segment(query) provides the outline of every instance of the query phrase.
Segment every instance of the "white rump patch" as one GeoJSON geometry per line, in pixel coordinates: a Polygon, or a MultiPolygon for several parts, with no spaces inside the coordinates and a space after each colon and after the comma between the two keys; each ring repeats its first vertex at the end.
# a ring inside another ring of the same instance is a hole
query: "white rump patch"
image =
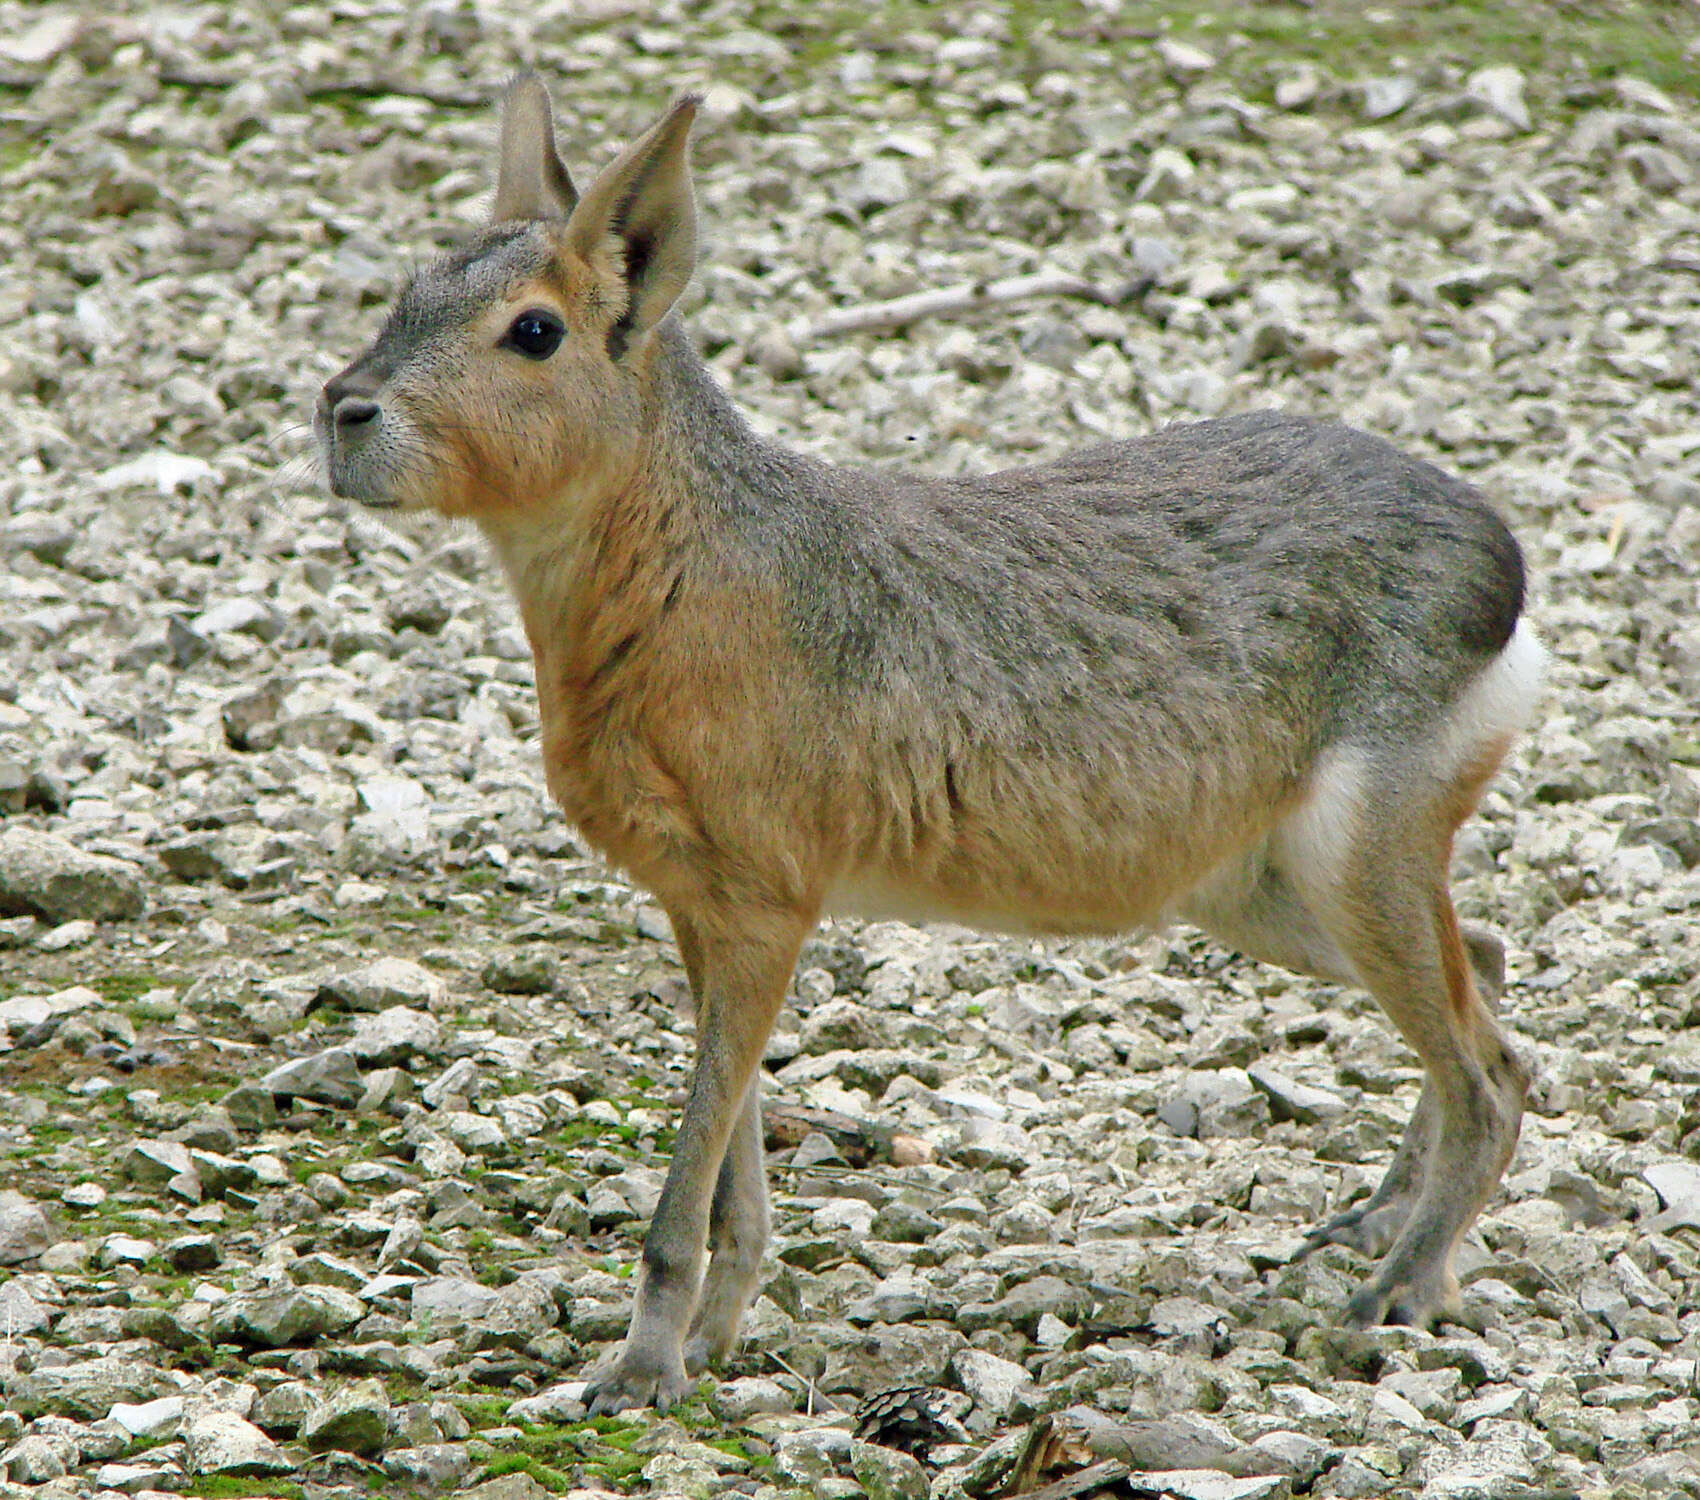
{"type": "Polygon", "coordinates": [[[1528,726],[1544,685],[1548,654],[1526,621],[1521,619],[1506,646],[1478,675],[1453,706],[1436,737],[1435,771],[1443,779],[1452,779],[1482,757],[1484,753],[1515,738],[1528,726]]]}
{"type": "Polygon", "coordinates": [[[1351,746],[1325,751],[1312,774],[1304,800],[1280,822],[1270,838],[1269,859],[1304,896],[1337,892],[1351,854],[1360,818],[1368,760],[1363,752],[1351,746]]]}
{"type": "MultiPolygon", "coordinates": [[[[1542,691],[1548,654],[1526,622],[1520,621],[1505,647],[1464,690],[1438,726],[1425,759],[1434,784],[1447,787],[1526,728],[1542,691]]],[[[1365,752],[1349,745],[1324,752],[1311,776],[1304,799],[1275,829],[1269,841],[1269,860],[1307,897],[1337,893],[1360,830],[1364,794],[1370,768],[1365,752]]]]}

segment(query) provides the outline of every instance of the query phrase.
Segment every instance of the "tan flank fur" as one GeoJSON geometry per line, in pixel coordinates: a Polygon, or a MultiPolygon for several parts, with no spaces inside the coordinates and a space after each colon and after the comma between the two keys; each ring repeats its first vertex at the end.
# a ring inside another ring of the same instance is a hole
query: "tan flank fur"
{"type": "Polygon", "coordinates": [[[1111,932],[1184,917],[1254,957],[1370,990],[1426,1066],[1426,1085],[1406,1135],[1377,1193],[1312,1236],[1383,1257],[1347,1311],[1353,1323],[1430,1322],[1457,1310],[1454,1249],[1499,1180],[1517,1137],[1527,1077],[1486,1004],[1500,983],[1497,942],[1459,929],[1447,890],[1450,841],[1536,702],[1545,655],[1521,618],[1525,574],[1516,542],[1472,488],[1371,435],[1272,412],[1175,427],[1038,466],[969,478],[830,466],[781,450],[755,435],[709,376],[671,310],[696,261],[687,140],[697,100],[685,96],[578,194],[556,150],[546,89],[524,75],[506,97],[494,220],[466,245],[414,275],[371,348],[324,387],[316,419],[332,490],[369,506],[423,508],[475,520],[502,561],[534,652],[549,790],[588,840],[655,894],[671,916],[697,1006],[698,1057],[667,1181],[646,1240],[629,1336],[591,1388],[596,1411],[673,1402],[733,1346],[769,1233],[756,1072],[801,945],[824,911],[943,918],[1019,933],[1111,932]]]}

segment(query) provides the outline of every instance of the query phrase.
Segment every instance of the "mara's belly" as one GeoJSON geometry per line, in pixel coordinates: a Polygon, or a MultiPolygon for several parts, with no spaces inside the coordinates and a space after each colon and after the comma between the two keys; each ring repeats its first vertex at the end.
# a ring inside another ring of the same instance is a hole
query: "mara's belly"
{"type": "Polygon", "coordinates": [[[829,889],[824,906],[825,914],[915,923],[950,922],[978,930],[1025,936],[1074,936],[1107,934],[1163,925],[1186,890],[1127,887],[1110,880],[1065,891],[1035,892],[949,884],[862,873],[846,876],[829,889]]]}
{"type": "Polygon", "coordinates": [[[1293,790],[1272,780],[1262,795],[1176,795],[1166,808],[1136,801],[1128,810],[1103,809],[1089,818],[1078,807],[1017,806],[1007,818],[959,819],[941,836],[910,842],[884,840],[847,861],[828,884],[823,907],[830,913],[912,921],[949,921],[980,929],[1030,935],[1108,934],[1163,925],[1211,872],[1260,843],[1288,809],[1293,790]]]}

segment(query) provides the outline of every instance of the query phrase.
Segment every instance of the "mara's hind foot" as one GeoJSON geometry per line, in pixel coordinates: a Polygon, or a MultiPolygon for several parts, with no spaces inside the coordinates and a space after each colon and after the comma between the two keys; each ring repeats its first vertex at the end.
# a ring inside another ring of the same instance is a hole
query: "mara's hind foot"
{"type": "Polygon", "coordinates": [[[1407,1196],[1379,1201],[1377,1196],[1354,1206],[1310,1231],[1292,1258],[1296,1262],[1329,1245],[1341,1245],[1356,1251],[1372,1260],[1382,1257],[1397,1239],[1409,1217],[1415,1199],[1407,1196]]]}
{"type": "Polygon", "coordinates": [[[1385,1325],[1414,1327],[1432,1331],[1440,1322],[1461,1323],[1465,1320],[1459,1287],[1448,1263],[1450,1257],[1441,1255],[1426,1259],[1394,1255],[1389,1257],[1374,1277],[1348,1301],[1345,1318],[1349,1326],[1362,1329],[1385,1325]]]}
{"type": "MultiPolygon", "coordinates": [[[[1373,1194],[1311,1230],[1292,1260],[1297,1261],[1328,1245],[1343,1245],[1375,1260],[1387,1255],[1403,1233],[1421,1197],[1429,1158],[1436,1148],[1437,1120],[1433,1083],[1426,1082],[1394,1158],[1373,1194]]],[[[1462,926],[1460,936],[1480,996],[1496,1001],[1503,991],[1505,967],[1503,943],[1492,932],[1472,926],[1462,926]]],[[[1373,1298],[1367,1287],[1358,1299],[1366,1303],[1373,1298]]]]}
{"type": "Polygon", "coordinates": [[[750,1295],[742,1277],[736,1286],[725,1285],[731,1278],[723,1277],[717,1286],[712,1263],[703,1299],[685,1339],[683,1354],[685,1371],[693,1378],[711,1369],[719,1368],[737,1347],[741,1318],[750,1295]]]}
{"type": "Polygon", "coordinates": [[[711,1255],[697,1304],[685,1336],[683,1357],[686,1372],[693,1377],[722,1364],[737,1345],[742,1316],[760,1284],[762,1255],[770,1233],[770,1218],[763,1167],[761,1114],[758,1091],[753,1085],[746,1099],[720,1172],[712,1202],[709,1240],[711,1255]]]}
{"type": "Polygon", "coordinates": [[[1433,1085],[1427,1080],[1392,1161],[1373,1195],[1312,1230],[1294,1258],[1298,1260],[1329,1244],[1345,1245],[1375,1260],[1388,1253],[1403,1232],[1422,1193],[1428,1159],[1434,1148],[1436,1113],[1433,1085]]]}

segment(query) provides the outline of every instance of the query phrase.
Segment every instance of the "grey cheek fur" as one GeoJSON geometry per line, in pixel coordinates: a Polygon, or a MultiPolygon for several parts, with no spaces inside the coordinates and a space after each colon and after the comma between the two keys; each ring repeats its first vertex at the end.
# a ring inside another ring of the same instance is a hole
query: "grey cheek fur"
{"type": "Polygon", "coordinates": [[[315,412],[315,433],[333,493],[370,505],[394,504],[394,492],[423,477],[421,470],[430,460],[432,446],[411,415],[403,388],[438,391],[453,387],[465,369],[463,344],[469,323],[508,295],[515,285],[544,271],[552,264],[546,232],[539,224],[517,224],[484,231],[468,245],[424,267],[410,279],[370,347],[326,385],[331,402],[339,390],[354,390],[379,402],[382,414],[367,431],[336,431],[328,413],[330,402],[322,398],[315,412]]]}

